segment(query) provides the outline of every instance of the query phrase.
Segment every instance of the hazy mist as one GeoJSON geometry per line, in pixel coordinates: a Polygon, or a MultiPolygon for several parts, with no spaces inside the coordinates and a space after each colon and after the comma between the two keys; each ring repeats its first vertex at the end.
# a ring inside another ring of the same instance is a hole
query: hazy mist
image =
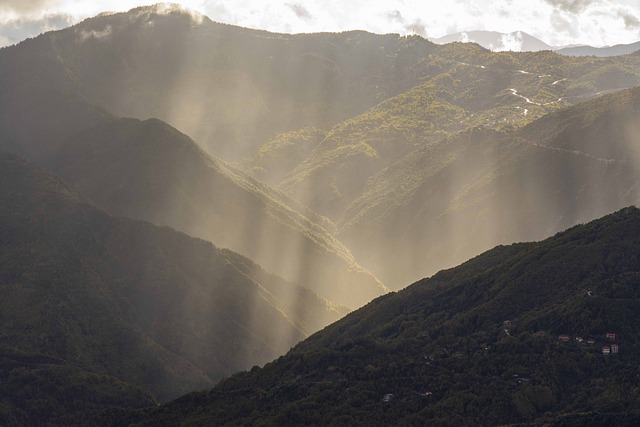
{"type": "MultiPolygon", "coordinates": [[[[269,362],[306,338],[375,299],[471,259],[496,246],[541,239],[640,202],[640,51],[620,56],[564,56],[550,51],[516,52],[528,38],[520,32],[502,40],[504,52],[492,52],[472,43],[435,44],[418,35],[377,35],[362,31],[290,35],[215,23],[206,16],[171,5],[156,5],[119,13],[106,13],[0,50],[0,147],[3,165],[1,227],[5,263],[0,288],[15,303],[5,305],[6,319],[30,312],[0,334],[0,350],[19,360],[18,350],[76,363],[73,368],[127,382],[127,395],[141,406],[211,386],[233,372],[269,362]],[[69,341],[51,348],[47,345],[62,335],[69,341]],[[105,331],[100,322],[113,322],[115,332],[105,331]],[[88,299],[98,322],[81,302],[88,299]]],[[[592,2],[547,2],[566,15],[589,9],[592,2]]],[[[312,19],[314,12],[296,3],[289,7],[300,19],[312,19]]]]}

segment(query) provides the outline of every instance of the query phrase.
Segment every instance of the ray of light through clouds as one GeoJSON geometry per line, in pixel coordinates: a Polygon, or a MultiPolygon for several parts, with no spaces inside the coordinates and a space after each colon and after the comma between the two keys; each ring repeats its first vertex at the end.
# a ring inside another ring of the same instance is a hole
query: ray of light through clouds
{"type": "MultiPolygon", "coordinates": [[[[452,0],[447,2],[427,0],[394,0],[374,2],[359,0],[186,0],[177,3],[208,16],[215,21],[284,33],[339,31],[358,29],[379,33],[419,34],[426,37],[438,37],[459,31],[488,30],[503,32],[524,31],[552,45],[585,44],[599,46],[640,41],[640,0],[452,0]]],[[[104,11],[124,11],[145,3],[133,0],[0,0],[0,45],[11,44],[44,31],[61,28],[104,11]]]]}

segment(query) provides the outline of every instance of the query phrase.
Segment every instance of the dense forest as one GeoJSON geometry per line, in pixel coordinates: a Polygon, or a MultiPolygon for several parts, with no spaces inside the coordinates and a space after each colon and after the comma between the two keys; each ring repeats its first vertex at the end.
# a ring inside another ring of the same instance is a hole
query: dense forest
{"type": "Polygon", "coordinates": [[[269,273],[242,256],[178,232],[139,221],[109,215],[69,189],[55,176],[11,154],[0,154],[0,352],[2,401],[0,419],[2,425],[39,425],[39,421],[52,419],[56,425],[75,424],[111,407],[133,408],[148,406],[212,384],[231,373],[271,360],[311,333],[342,317],[349,310],[331,303],[312,292],[269,273]]]}
{"type": "Polygon", "coordinates": [[[153,425],[640,425],[638,288],[640,277],[640,173],[640,51],[616,56],[565,56],[552,52],[492,52],[474,43],[435,44],[417,35],[373,34],[362,31],[312,34],[277,34],[217,23],[175,6],[159,5],[109,12],[0,50],[0,426],[153,425]]]}
{"type": "Polygon", "coordinates": [[[640,354],[639,314],[640,244],[640,209],[628,208],[593,222],[575,227],[542,242],[500,246],[455,268],[418,282],[401,291],[383,296],[297,345],[292,351],[264,367],[231,376],[209,391],[190,395],[125,421],[139,425],[301,425],[305,424],[360,425],[495,425],[523,423],[545,425],[633,425],[640,420],[637,358],[640,354]]]}

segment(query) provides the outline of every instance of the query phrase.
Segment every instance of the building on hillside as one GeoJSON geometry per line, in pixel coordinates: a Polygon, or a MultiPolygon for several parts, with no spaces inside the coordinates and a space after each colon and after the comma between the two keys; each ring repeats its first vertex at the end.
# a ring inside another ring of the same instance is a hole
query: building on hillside
{"type": "Polygon", "coordinates": [[[603,355],[609,355],[611,352],[611,348],[608,346],[603,346],[601,351],[603,355]]]}
{"type": "Polygon", "coordinates": [[[607,332],[605,335],[606,339],[610,340],[614,340],[616,339],[616,335],[615,332],[607,332]]]}
{"type": "Polygon", "coordinates": [[[570,341],[570,337],[567,335],[559,335],[558,338],[558,340],[565,343],[570,341]]]}
{"type": "Polygon", "coordinates": [[[575,339],[575,341],[579,343],[583,343],[584,341],[584,339],[582,337],[578,336],[576,336],[575,339]]]}
{"type": "Polygon", "coordinates": [[[393,394],[387,393],[389,394],[385,394],[382,399],[382,402],[388,403],[392,401],[395,397],[395,395],[393,394]]]}
{"type": "Polygon", "coordinates": [[[615,354],[619,353],[619,345],[617,344],[612,344],[611,347],[611,353],[615,354]]]}

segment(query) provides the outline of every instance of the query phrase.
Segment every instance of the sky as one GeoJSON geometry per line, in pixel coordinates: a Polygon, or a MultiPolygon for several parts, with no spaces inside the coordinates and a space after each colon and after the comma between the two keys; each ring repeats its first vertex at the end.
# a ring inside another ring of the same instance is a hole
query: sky
{"type": "MultiPolygon", "coordinates": [[[[428,38],[435,38],[460,31],[487,30],[503,32],[524,31],[554,46],[581,44],[601,46],[640,41],[640,0],[382,0],[185,0],[173,2],[203,14],[215,21],[271,31],[288,33],[338,31],[357,29],[378,33],[418,34],[428,38]]],[[[125,11],[137,6],[151,4],[155,1],[117,0],[0,0],[0,46],[10,45],[45,31],[63,28],[104,11],[125,11]]]]}

